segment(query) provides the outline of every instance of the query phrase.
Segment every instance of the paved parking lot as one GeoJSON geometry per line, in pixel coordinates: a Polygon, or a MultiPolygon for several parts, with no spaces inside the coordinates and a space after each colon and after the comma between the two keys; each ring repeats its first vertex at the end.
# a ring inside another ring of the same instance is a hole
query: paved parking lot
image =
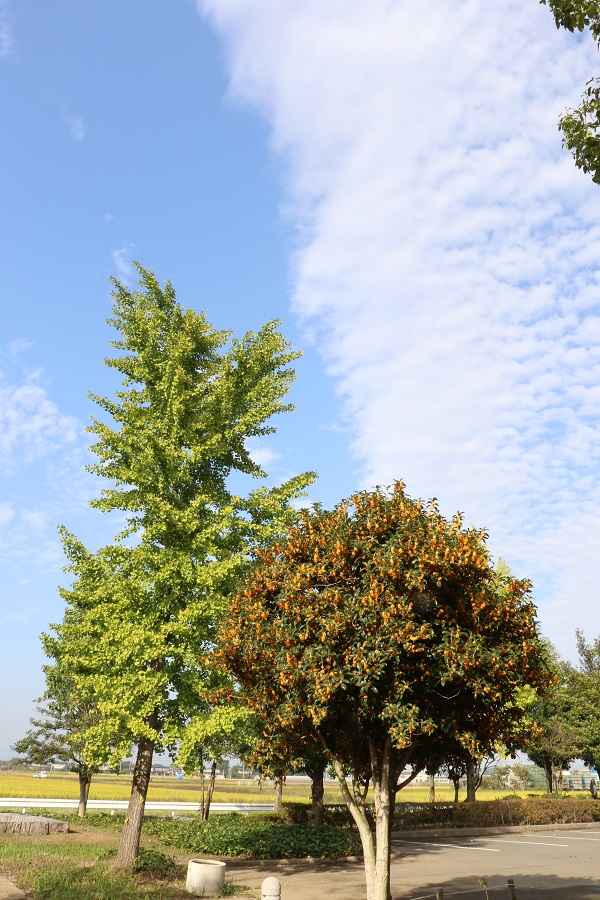
{"type": "MultiPolygon", "coordinates": [[[[514,878],[518,900],[600,900],[600,829],[559,829],[555,831],[497,834],[480,837],[409,840],[394,839],[391,881],[393,900],[412,900],[435,897],[435,888],[443,886],[445,898],[454,897],[458,900],[485,900],[485,892],[478,880],[485,877],[490,900],[508,900],[507,878],[514,878]]],[[[363,864],[319,865],[307,866],[302,863],[291,863],[265,864],[259,868],[238,868],[228,865],[227,879],[257,887],[267,875],[275,875],[282,883],[282,900],[365,900],[363,864]]]]}
{"type": "Polygon", "coordinates": [[[442,839],[420,842],[394,840],[394,849],[406,854],[403,860],[393,864],[393,897],[402,900],[424,895],[432,888],[442,885],[446,897],[466,890],[474,892],[463,895],[465,900],[486,897],[477,882],[485,877],[492,897],[508,897],[507,878],[514,878],[518,900],[546,900],[586,900],[600,897],[600,829],[558,829],[553,832],[531,832],[520,834],[492,835],[462,839],[442,839]]]}

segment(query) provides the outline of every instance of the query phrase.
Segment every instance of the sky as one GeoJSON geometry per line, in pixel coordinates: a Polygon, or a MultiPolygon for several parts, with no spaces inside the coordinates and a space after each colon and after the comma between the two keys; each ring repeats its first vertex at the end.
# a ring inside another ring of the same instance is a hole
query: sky
{"type": "Polygon", "coordinates": [[[173,282],[181,305],[205,310],[212,324],[241,334],[277,317],[293,346],[303,351],[291,397],[295,407],[261,449],[273,483],[307,469],[321,474],[308,499],[331,506],[355,490],[404,480],[411,497],[437,497],[442,513],[488,529],[491,552],[507,561],[516,575],[532,579],[541,628],[565,657],[575,659],[575,629],[599,636],[600,528],[600,191],[563,150],[556,120],[600,69],[599,52],[589,36],[558,32],[548,9],[533,0],[429,0],[302,0],[90,0],[86,3],[0,0],[0,760],[25,731],[43,686],[40,634],[64,614],[57,587],[66,583],[57,526],[64,525],[93,547],[111,540],[112,524],[86,504],[101,487],[84,469],[90,459],[85,428],[94,409],[87,392],[110,395],[118,385],[103,362],[109,350],[110,277],[134,287],[133,259],[173,282]]]}

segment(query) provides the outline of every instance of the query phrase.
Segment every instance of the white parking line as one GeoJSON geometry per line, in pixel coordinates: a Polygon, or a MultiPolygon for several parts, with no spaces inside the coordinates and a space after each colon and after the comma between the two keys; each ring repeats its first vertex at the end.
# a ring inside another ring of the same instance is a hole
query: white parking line
{"type": "Polygon", "coordinates": [[[566,839],[570,840],[587,841],[593,841],[597,842],[600,841],[600,838],[575,837],[574,837],[570,834],[569,833],[566,839]]]}
{"type": "Polygon", "coordinates": [[[493,848],[471,847],[458,844],[448,844],[431,841],[426,842],[422,842],[410,840],[393,839],[392,844],[393,845],[401,843],[404,844],[411,844],[419,846],[437,846],[463,850],[470,850],[492,852],[500,852],[500,850],[493,848]]]}
{"type": "Polygon", "coordinates": [[[478,840],[485,840],[491,842],[497,842],[524,845],[550,846],[555,847],[568,847],[568,844],[564,844],[545,842],[538,842],[526,840],[516,841],[518,840],[499,839],[485,838],[481,838],[478,840]]]}
{"type": "Polygon", "coordinates": [[[586,831],[579,830],[573,829],[574,830],[568,829],[568,835],[570,838],[571,834],[595,834],[599,836],[595,838],[585,838],[591,840],[600,840],[600,832],[586,831]]]}

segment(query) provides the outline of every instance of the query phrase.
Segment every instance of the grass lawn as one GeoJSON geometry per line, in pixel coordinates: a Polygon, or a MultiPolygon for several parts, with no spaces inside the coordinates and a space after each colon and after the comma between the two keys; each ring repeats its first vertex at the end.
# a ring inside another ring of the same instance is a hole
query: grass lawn
{"type": "MultiPolygon", "coordinates": [[[[145,834],[142,839],[142,847],[145,852],[145,864],[139,872],[125,875],[111,871],[110,862],[118,844],[119,829],[71,822],[72,833],[51,835],[42,838],[16,835],[0,835],[0,872],[22,890],[33,900],[139,900],[187,900],[190,896],[185,890],[185,880],[189,853],[168,852],[167,860],[158,856],[153,858],[149,850],[164,854],[165,848],[157,838],[145,834]]],[[[235,896],[240,900],[257,900],[259,892],[249,890],[235,891],[226,883],[226,893],[222,896],[235,896]]]]}
{"type": "MultiPolygon", "coordinates": [[[[76,774],[64,773],[50,773],[46,779],[33,778],[32,773],[0,772],[0,797],[15,797],[77,799],[78,795],[78,783],[76,774]]],[[[274,789],[269,783],[259,786],[251,779],[217,779],[215,786],[214,802],[244,802],[267,803],[273,801],[274,789]]],[[[153,776],[147,799],[151,801],[182,801],[200,802],[200,780],[186,777],[183,781],[163,776],[153,776]]],[[[129,800],[131,778],[126,775],[100,774],[93,779],[90,791],[90,799],[105,800],[129,800]]],[[[284,789],[284,801],[308,801],[310,794],[310,786],[308,782],[288,782],[284,789]]],[[[409,786],[398,794],[398,802],[426,802],[428,798],[428,786],[409,786]]],[[[327,781],[325,789],[325,803],[343,803],[340,790],[336,783],[327,781]]],[[[499,791],[479,790],[477,797],[482,800],[496,799],[510,793],[506,789],[499,791]]],[[[437,787],[435,799],[439,802],[453,800],[454,794],[451,788],[437,787]]],[[[516,795],[523,797],[527,795],[523,792],[516,795]]],[[[462,793],[459,799],[465,799],[462,793]]]]}

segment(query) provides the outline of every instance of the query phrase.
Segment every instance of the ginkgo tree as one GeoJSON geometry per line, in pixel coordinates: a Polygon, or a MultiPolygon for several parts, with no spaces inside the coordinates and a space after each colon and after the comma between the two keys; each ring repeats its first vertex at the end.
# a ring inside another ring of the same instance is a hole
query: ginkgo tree
{"type": "Polygon", "coordinates": [[[93,694],[101,717],[83,733],[90,764],[103,757],[111,740],[116,760],[129,754],[132,743],[138,746],[130,802],[116,862],[117,867],[129,867],[137,855],[154,750],[174,749],[186,725],[203,706],[202,688],[211,669],[206,660],[230,597],[255,550],[290,525],[296,515],[291,504],[314,478],[312,473],[297,476],[274,488],[264,486],[266,474],[251,453],[253,441],[272,432],[271,417],[292,408],[283,401],[295,374],[289,364],[299,355],[288,346],[275,321],[236,340],[230,332],[216,330],[203,314],[177,304],[171,283],[162,287],[152,272],[138,266],[140,281],[136,291],[114,280],[112,325],[118,333],[115,355],[105,363],[123,378],[113,399],[91,395],[100,411],[88,429],[95,440],[91,449],[97,461],[88,468],[105,481],[92,507],[116,515],[120,530],[113,543],[93,552],[64,528],[61,532],[72,584],[61,592],[67,604],[64,620],[43,638],[46,652],[74,676],[80,695],[93,694]],[[264,483],[243,495],[235,491],[245,474],[264,483]]]}
{"type": "Polygon", "coordinates": [[[524,714],[518,702],[519,688],[526,683],[542,690],[546,678],[529,582],[499,577],[493,570],[484,531],[463,527],[460,516],[446,521],[434,502],[427,504],[409,498],[400,482],[391,489],[360,492],[331,511],[308,510],[287,535],[259,553],[259,560],[235,600],[220,633],[219,660],[259,718],[272,721],[283,736],[308,722],[336,776],[363,843],[368,900],[388,900],[391,819],[396,791],[426,767],[435,772],[451,751],[477,758],[489,753],[499,740],[514,749],[524,714]],[[375,831],[371,830],[366,803],[368,785],[373,786],[375,831]]]}

